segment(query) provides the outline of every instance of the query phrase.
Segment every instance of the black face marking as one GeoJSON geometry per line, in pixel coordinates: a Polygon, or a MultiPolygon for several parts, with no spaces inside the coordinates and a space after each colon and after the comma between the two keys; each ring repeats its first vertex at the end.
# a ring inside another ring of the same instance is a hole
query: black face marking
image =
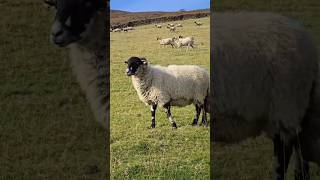
{"type": "Polygon", "coordinates": [[[84,38],[80,35],[87,30],[86,27],[90,22],[92,18],[96,15],[98,11],[106,6],[106,2],[103,0],[45,0],[44,2],[48,5],[54,7],[56,10],[55,20],[51,32],[51,38],[53,42],[57,45],[61,46],[65,46],[69,44],[80,40],[84,38]]]}
{"type": "Polygon", "coordinates": [[[124,62],[127,64],[127,68],[126,72],[128,76],[135,75],[137,71],[140,66],[147,63],[145,59],[143,58],[135,57],[131,57],[126,61],[124,62]]]}

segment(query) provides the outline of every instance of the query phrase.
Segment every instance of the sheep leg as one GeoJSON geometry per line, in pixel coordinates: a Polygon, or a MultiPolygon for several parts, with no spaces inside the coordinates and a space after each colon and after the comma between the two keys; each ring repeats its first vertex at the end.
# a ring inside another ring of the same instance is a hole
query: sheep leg
{"type": "Polygon", "coordinates": [[[156,124],[155,121],[155,117],[156,113],[157,105],[152,105],[151,108],[151,113],[152,119],[151,128],[155,128],[156,124]]]}
{"type": "Polygon", "coordinates": [[[176,123],[173,118],[171,112],[171,107],[170,103],[166,103],[164,106],[167,116],[167,117],[169,120],[169,121],[174,129],[178,128],[177,127],[176,123]]]}
{"type": "Polygon", "coordinates": [[[296,159],[295,174],[295,180],[308,180],[310,179],[309,172],[309,165],[308,161],[304,160],[302,155],[301,148],[301,138],[299,134],[298,133],[297,142],[296,142],[294,147],[296,154],[296,159]]]}
{"type": "Polygon", "coordinates": [[[284,180],[285,178],[285,176],[288,166],[291,155],[292,154],[293,146],[291,142],[285,143],[281,138],[279,134],[276,134],[273,140],[274,146],[274,154],[276,158],[276,165],[274,179],[279,180],[284,180]]]}
{"type": "Polygon", "coordinates": [[[196,112],[193,123],[192,124],[193,126],[197,125],[201,110],[201,109],[197,104],[195,105],[196,111],[196,112]]]}
{"type": "Polygon", "coordinates": [[[205,110],[204,105],[201,106],[202,112],[202,125],[206,126],[207,127],[208,126],[207,121],[207,114],[205,110]]]}

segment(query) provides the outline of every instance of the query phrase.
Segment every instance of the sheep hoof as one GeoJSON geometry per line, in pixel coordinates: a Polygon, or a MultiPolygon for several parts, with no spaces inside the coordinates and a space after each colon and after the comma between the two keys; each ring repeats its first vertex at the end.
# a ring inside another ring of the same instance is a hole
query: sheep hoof
{"type": "Polygon", "coordinates": [[[192,126],[196,126],[197,125],[197,121],[195,119],[192,124],[192,126]]]}
{"type": "Polygon", "coordinates": [[[208,123],[205,121],[203,121],[202,124],[204,127],[208,127],[208,123]]]}
{"type": "Polygon", "coordinates": [[[151,126],[152,129],[155,128],[155,123],[152,123],[151,126]]]}
{"type": "Polygon", "coordinates": [[[177,126],[175,122],[173,124],[172,122],[172,127],[173,129],[177,129],[177,126]]]}

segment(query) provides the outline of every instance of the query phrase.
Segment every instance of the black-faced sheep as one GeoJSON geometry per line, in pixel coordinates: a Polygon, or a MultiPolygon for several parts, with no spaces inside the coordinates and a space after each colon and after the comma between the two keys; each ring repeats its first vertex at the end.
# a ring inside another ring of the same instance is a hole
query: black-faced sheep
{"type": "Polygon", "coordinates": [[[51,29],[51,41],[56,45],[60,47],[66,47],[70,48],[71,65],[74,73],[91,106],[91,108],[96,118],[100,124],[108,130],[109,128],[109,83],[108,79],[109,75],[109,62],[107,59],[108,32],[107,31],[109,17],[107,15],[107,1],[103,1],[87,0],[88,1],[71,0],[65,3],[65,0],[44,0],[49,6],[53,6],[56,10],[56,14],[54,22],[51,29]]]}
{"type": "Polygon", "coordinates": [[[170,110],[171,106],[178,106],[183,107],[192,104],[194,104],[196,108],[196,114],[193,121],[193,125],[196,125],[201,112],[202,110],[202,124],[207,126],[205,104],[209,91],[209,73],[204,69],[194,65],[171,65],[167,67],[149,65],[145,58],[131,57],[125,62],[127,65],[127,75],[132,77],[132,82],[135,89],[136,90],[140,100],[147,105],[151,106],[152,122],[151,127],[155,129],[155,114],[157,106],[163,107],[166,111],[168,119],[171,123],[173,128],[178,128],[173,118],[170,110]]]}
{"type": "Polygon", "coordinates": [[[211,29],[212,34],[211,59],[212,70],[211,91],[211,111],[214,110],[213,137],[214,141],[226,141],[231,142],[243,140],[248,137],[257,136],[264,132],[273,140],[277,164],[275,170],[275,179],[284,179],[292,151],[296,150],[298,161],[295,173],[296,179],[309,179],[307,160],[320,164],[320,94],[318,68],[319,70],[317,50],[311,37],[300,24],[293,20],[276,14],[268,13],[213,13],[212,17],[213,21],[211,29]]]}

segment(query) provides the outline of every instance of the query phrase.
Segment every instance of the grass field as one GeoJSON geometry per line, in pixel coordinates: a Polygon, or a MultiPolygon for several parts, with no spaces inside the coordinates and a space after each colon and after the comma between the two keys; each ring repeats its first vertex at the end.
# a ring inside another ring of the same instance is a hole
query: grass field
{"type": "MultiPolygon", "coordinates": [[[[259,138],[249,139],[238,144],[228,144],[216,143],[211,146],[213,152],[211,157],[213,164],[212,170],[214,179],[241,180],[241,179],[252,180],[269,179],[272,177],[273,169],[273,148],[272,141],[261,135],[259,138]]],[[[316,0],[273,0],[267,1],[243,0],[239,1],[229,0],[215,0],[214,8],[216,12],[220,11],[271,11],[280,13],[298,20],[303,23],[306,27],[314,36],[320,48],[320,1],[316,0]]],[[[311,179],[320,179],[320,168],[312,164],[311,169],[311,179]]],[[[293,179],[293,167],[291,163],[288,172],[287,179],[293,179]]]]}
{"type": "Polygon", "coordinates": [[[104,131],[94,119],[93,115],[71,71],[67,50],[55,47],[49,42],[49,32],[54,14],[45,9],[41,0],[1,0],[0,5],[0,78],[0,178],[4,180],[15,179],[38,180],[49,179],[105,179],[106,170],[105,135],[104,131]]]}
{"type": "Polygon", "coordinates": [[[112,179],[209,179],[210,169],[209,165],[210,161],[209,128],[201,127],[191,127],[194,113],[194,106],[190,106],[183,108],[173,107],[173,114],[178,126],[178,130],[172,130],[171,126],[166,117],[164,111],[159,108],[157,112],[157,127],[154,129],[149,129],[151,122],[150,108],[139,101],[138,96],[132,85],[131,80],[125,73],[126,66],[123,62],[131,56],[143,56],[147,58],[151,64],[169,65],[170,64],[195,64],[209,69],[209,46],[210,42],[209,37],[209,18],[196,19],[204,23],[202,27],[196,27],[193,19],[182,21],[177,21],[173,23],[181,23],[184,27],[178,28],[176,33],[170,33],[167,28],[157,29],[153,25],[139,26],[133,31],[127,33],[123,32],[119,33],[111,33],[111,169],[112,179]],[[181,49],[166,47],[160,47],[159,42],[155,40],[157,36],[164,38],[167,37],[179,36],[179,35],[195,37],[196,48],[186,52],[185,48],[181,49]]]}

